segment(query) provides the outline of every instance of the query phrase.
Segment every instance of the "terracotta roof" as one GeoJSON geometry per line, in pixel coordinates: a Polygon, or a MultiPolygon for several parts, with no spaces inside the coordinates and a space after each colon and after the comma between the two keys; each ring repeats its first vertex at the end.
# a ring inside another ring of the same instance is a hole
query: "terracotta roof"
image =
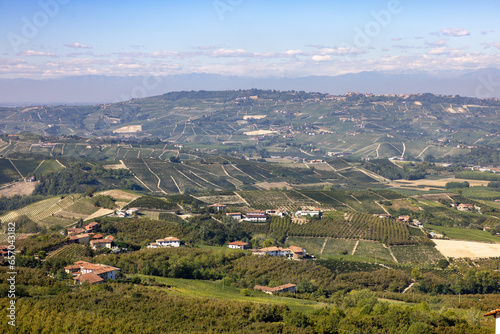
{"type": "Polygon", "coordinates": [[[226,213],[226,215],[241,215],[241,212],[235,212],[233,213],[226,213]]]}
{"type": "Polygon", "coordinates": [[[114,240],[114,236],[110,235],[109,235],[104,238],[112,241],[114,240]]]}
{"type": "Polygon", "coordinates": [[[278,251],[282,250],[282,248],[274,246],[270,246],[272,247],[268,247],[264,248],[258,250],[264,252],[269,252],[278,251]]]}
{"type": "Polygon", "coordinates": [[[79,234],[77,235],[69,236],[69,239],[72,240],[76,240],[89,237],[89,235],[87,234],[79,234]]]}
{"type": "Polygon", "coordinates": [[[494,316],[498,313],[500,313],[500,307],[499,309],[493,310],[483,315],[484,316],[490,316],[490,315],[494,316]]]}
{"type": "Polygon", "coordinates": [[[92,272],[90,273],[85,274],[72,278],[80,283],[87,282],[91,284],[100,283],[104,281],[104,280],[95,273],[92,272]]]}
{"type": "Polygon", "coordinates": [[[240,241],[232,241],[234,242],[230,242],[229,245],[244,246],[248,245],[250,244],[240,241]]]}
{"type": "Polygon", "coordinates": [[[297,253],[303,253],[304,251],[304,249],[302,247],[294,246],[293,245],[288,247],[292,252],[297,253]]]}
{"type": "Polygon", "coordinates": [[[98,233],[98,234],[93,235],[92,238],[93,239],[102,239],[104,236],[103,235],[98,233]]]}
{"type": "Polygon", "coordinates": [[[112,240],[106,239],[99,239],[95,240],[91,240],[90,243],[93,244],[99,244],[104,243],[102,244],[112,243],[112,240]]]}

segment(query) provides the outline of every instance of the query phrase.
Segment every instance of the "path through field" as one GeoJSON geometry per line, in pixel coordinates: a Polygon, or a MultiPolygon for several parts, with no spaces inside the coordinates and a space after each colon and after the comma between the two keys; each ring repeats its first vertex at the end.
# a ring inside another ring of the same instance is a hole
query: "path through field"
{"type": "Polygon", "coordinates": [[[389,247],[384,244],[383,243],[383,247],[388,249],[391,256],[396,263],[398,263],[398,261],[396,257],[394,255],[390,247],[389,247]]]}
{"type": "Polygon", "coordinates": [[[167,194],[167,192],[166,192],[160,187],[161,181],[161,180],[157,174],[152,171],[150,167],[149,167],[144,159],[142,159],[143,162],[148,169],[158,180],[157,188],[165,194],[167,194]]]}
{"type": "Polygon", "coordinates": [[[354,246],[353,251],[352,249],[352,254],[350,255],[354,255],[356,250],[359,243],[359,240],[357,240],[355,245],[354,246]]]}
{"type": "Polygon", "coordinates": [[[328,238],[325,238],[325,240],[320,251],[320,257],[322,256],[324,249],[328,240],[328,238]]]}

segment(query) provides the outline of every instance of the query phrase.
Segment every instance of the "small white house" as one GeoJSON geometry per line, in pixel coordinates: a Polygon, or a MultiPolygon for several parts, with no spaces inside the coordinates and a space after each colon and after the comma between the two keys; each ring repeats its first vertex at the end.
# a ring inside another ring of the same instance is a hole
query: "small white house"
{"type": "Polygon", "coordinates": [[[242,214],[239,212],[236,212],[232,213],[226,213],[226,215],[231,217],[232,218],[237,220],[241,220],[242,218],[242,214]]]}
{"type": "Polygon", "coordinates": [[[319,217],[321,215],[321,211],[319,208],[315,208],[311,210],[300,210],[296,212],[296,217],[301,218],[301,217],[310,216],[310,217],[317,216],[319,217]]]}
{"type": "Polygon", "coordinates": [[[125,213],[130,216],[135,215],[133,214],[137,214],[139,213],[139,209],[137,208],[130,208],[126,210],[125,209],[125,213]]]}
{"type": "Polygon", "coordinates": [[[180,241],[178,238],[170,236],[171,237],[169,237],[162,239],[157,239],[155,243],[151,243],[147,248],[153,248],[172,247],[180,247],[180,241]]]}
{"type": "Polygon", "coordinates": [[[495,334],[500,334],[500,309],[496,309],[485,314],[482,316],[493,316],[495,319],[495,334]]]}
{"type": "Polygon", "coordinates": [[[228,248],[237,249],[241,249],[243,250],[249,248],[249,243],[247,243],[240,241],[233,241],[228,244],[228,248]]]}

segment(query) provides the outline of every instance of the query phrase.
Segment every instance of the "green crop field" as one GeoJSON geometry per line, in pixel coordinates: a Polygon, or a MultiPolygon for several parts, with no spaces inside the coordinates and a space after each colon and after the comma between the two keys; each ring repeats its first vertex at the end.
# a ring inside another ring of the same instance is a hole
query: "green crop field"
{"type": "Polygon", "coordinates": [[[99,208],[94,206],[91,199],[89,198],[79,198],[75,203],[68,207],[67,207],[65,211],[71,212],[79,214],[89,215],[97,211],[99,208]]]}
{"type": "Polygon", "coordinates": [[[451,239],[465,240],[469,241],[490,242],[500,243],[500,237],[492,235],[488,232],[483,231],[475,229],[453,228],[449,227],[437,226],[426,224],[425,227],[428,228],[437,233],[444,233],[445,236],[451,239]]]}
{"type": "Polygon", "coordinates": [[[25,177],[33,173],[36,168],[37,168],[41,161],[42,160],[17,160],[11,159],[11,161],[16,167],[23,176],[25,177]]]}
{"type": "Polygon", "coordinates": [[[357,244],[356,250],[354,254],[355,256],[368,257],[386,260],[387,261],[394,261],[388,249],[384,247],[382,243],[376,241],[372,241],[360,240],[358,246],[357,244]]]}
{"type": "Polygon", "coordinates": [[[478,199],[493,200],[500,199],[500,191],[496,191],[491,188],[486,187],[482,186],[477,186],[473,187],[467,188],[462,189],[463,195],[463,196],[474,199],[478,199]]]}
{"type": "Polygon", "coordinates": [[[325,241],[325,238],[311,238],[293,237],[289,237],[287,240],[286,245],[288,246],[292,245],[302,247],[306,249],[307,254],[310,254],[316,256],[314,257],[319,257],[321,256],[320,252],[323,245],[325,241]]]}
{"type": "Polygon", "coordinates": [[[333,256],[337,256],[342,254],[346,252],[351,255],[357,241],[349,239],[334,239],[328,238],[326,244],[322,254],[322,258],[333,256]]]}
{"type": "Polygon", "coordinates": [[[0,184],[7,183],[20,179],[21,177],[14,167],[8,159],[1,158],[0,161],[0,184]]]}
{"type": "Polygon", "coordinates": [[[68,244],[70,245],[65,245],[55,250],[50,252],[47,254],[47,258],[54,258],[59,257],[67,259],[75,259],[73,260],[79,259],[84,255],[85,251],[85,246],[80,244],[68,244]]]}
{"type": "Polygon", "coordinates": [[[53,172],[60,170],[63,168],[56,160],[50,159],[51,160],[46,160],[36,169],[35,174],[42,175],[46,173],[53,172]]]}
{"type": "Polygon", "coordinates": [[[141,275],[137,275],[146,281],[151,278],[170,287],[168,288],[150,287],[154,289],[167,289],[170,293],[183,296],[209,298],[224,299],[259,303],[287,305],[292,310],[310,313],[319,308],[327,306],[327,304],[310,301],[284,297],[276,296],[271,296],[259,291],[251,291],[251,296],[243,296],[240,292],[241,289],[223,285],[219,282],[171,278],[141,275]]]}
{"type": "Polygon", "coordinates": [[[415,245],[417,246],[392,246],[391,250],[399,263],[413,263],[430,264],[434,264],[441,259],[445,259],[434,246],[415,245]]]}

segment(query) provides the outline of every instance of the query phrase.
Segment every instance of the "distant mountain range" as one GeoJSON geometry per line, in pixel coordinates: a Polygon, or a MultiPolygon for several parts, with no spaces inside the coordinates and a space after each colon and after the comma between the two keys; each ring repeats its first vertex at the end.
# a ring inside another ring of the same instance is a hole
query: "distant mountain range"
{"type": "Polygon", "coordinates": [[[83,104],[117,102],[137,98],[162,94],[172,91],[248,89],[252,88],[319,92],[340,95],[350,92],[357,92],[378,94],[423,93],[469,96],[483,98],[500,97],[500,69],[489,68],[473,71],[469,71],[430,73],[426,72],[400,73],[365,72],[335,76],[313,76],[294,78],[255,78],[206,74],[190,74],[159,77],[76,76],[54,79],[35,80],[31,79],[0,79],[0,105],[9,106],[15,105],[60,104],[83,104]]]}

